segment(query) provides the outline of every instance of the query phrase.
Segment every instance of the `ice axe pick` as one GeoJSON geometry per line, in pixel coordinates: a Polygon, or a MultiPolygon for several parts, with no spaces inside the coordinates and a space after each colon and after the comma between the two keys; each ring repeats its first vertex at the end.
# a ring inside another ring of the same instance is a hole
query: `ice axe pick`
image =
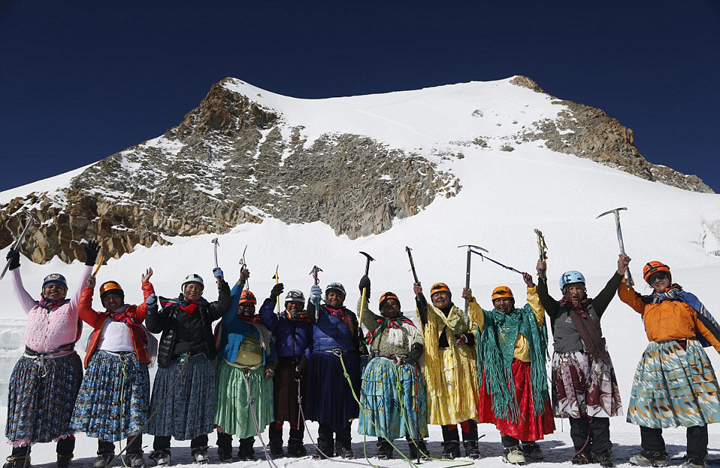
{"type": "MultiPolygon", "coordinates": [[[[622,210],[627,210],[626,206],[607,211],[597,216],[596,219],[609,214],[614,214],[615,221],[618,241],[621,254],[626,254],[624,246],[623,238],[621,228],[619,212],[622,210]]],[[[626,286],[629,290],[634,284],[633,280],[629,269],[626,269],[625,276],[626,286]]]]}
{"type": "MultiPolygon", "coordinates": [[[[468,289],[470,288],[471,258],[472,258],[473,249],[487,253],[489,252],[486,249],[476,245],[467,244],[458,246],[458,248],[467,247],[466,272],[466,279],[465,288],[468,289]]],[[[469,320],[469,299],[465,298],[465,307],[464,312],[466,322],[469,320]]]]}

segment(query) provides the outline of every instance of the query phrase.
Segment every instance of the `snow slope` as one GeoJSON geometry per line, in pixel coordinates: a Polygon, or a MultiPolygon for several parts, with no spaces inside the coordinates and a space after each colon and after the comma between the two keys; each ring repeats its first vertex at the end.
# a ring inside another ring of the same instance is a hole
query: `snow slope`
{"type": "MultiPolygon", "coordinates": [[[[618,248],[613,217],[594,218],[600,213],[621,206],[629,208],[621,214],[627,251],[634,259],[631,270],[642,292],[642,264],[658,258],[671,266],[676,281],[695,294],[720,318],[720,300],[716,286],[720,276],[720,259],[711,254],[719,244],[714,225],[720,221],[720,196],[689,192],[645,180],[574,156],[554,153],[539,142],[516,144],[514,152],[499,151],[500,145],[509,141],[507,128],[528,125],[540,118],[552,118],[561,107],[550,103],[549,97],[504,82],[472,83],[381,95],[311,101],[282,97],[237,81],[243,93],[280,112],[289,125],[302,123],[309,139],[324,132],[363,133],[395,147],[410,148],[437,160],[460,179],[462,189],[456,197],[438,199],[416,216],[396,221],[388,232],[350,241],[321,223],[289,225],[268,218],[261,224],[242,224],[225,235],[170,239],[174,245],[140,248],[118,260],[112,258],[98,273],[99,282],[114,279],[123,284],[129,302],[140,301],[140,273],[150,265],[156,271],[152,281],[161,295],[175,295],[186,274],[196,272],[210,280],[213,264],[212,239],[218,236],[220,263],[231,283],[236,279],[238,263],[246,246],[251,289],[262,298],[271,290],[276,265],[286,289],[310,290],[310,270],[315,264],[322,268],[321,285],[335,280],[344,283],[349,293],[348,304],[354,305],[359,295],[356,285],[366,266],[361,250],[377,258],[369,267],[373,285],[372,306],[384,290],[397,292],[406,311],[413,315],[412,279],[404,246],[411,246],[419,275],[426,289],[435,281],[447,282],[458,298],[465,276],[465,252],[456,246],[473,243],[489,250],[489,256],[518,269],[533,272],[537,256],[534,227],[544,231],[549,249],[549,273],[552,293],[558,298],[557,280],[563,271],[576,268],[587,275],[589,295],[595,295],[615,271],[618,248]],[[457,146],[453,142],[470,140],[479,134],[492,137],[488,148],[457,146]],[[462,150],[464,158],[445,158],[438,152],[462,150]],[[484,118],[467,117],[480,108],[484,118]]],[[[603,317],[603,328],[616,369],[624,403],[628,401],[634,368],[647,342],[639,317],[616,298],[603,317]]],[[[21,352],[22,317],[8,277],[0,282],[0,336],[0,381],[6,382],[12,365],[21,352]]],[[[489,307],[491,288],[506,283],[520,299],[524,294],[520,276],[474,256],[471,287],[482,306],[489,307]]],[[[68,266],[58,261],[36,266],[23,258],[21,270],[26,289],[38,297],[42,278],[51,271],[63,272],[74,289],[81,271],[81,261],[68,266]]],[[[618,417],[611,424],[617,460],[622,463],[639,448],[639,430],[618,417]]],[[[551,467],[570,458],[572,454],[567,424],[558,424],[558,431],[543,444],[551,467]]],[[[482,463],[494,467],[501,466],[499,436],[492,426],[482,425],[482,463]]],[[[95,450],[94,441],[80,437],[77,465],[89,466],[95,450]]],[[[673,456],[684,451],[684,430],[667,430],[668,448],[673,456]]],[[[50,464],[54,459],[54,447],[38,446],[34,460],[37,465],[50,464]]],[[[711,456],[720,457],[720,426],[713,425],[710,436],[711,456]]],[[[277,464],[303,468],[317,465],[310,460],[281,460],[277,464]]],[[[438,427],[431,431],[431,449],[436,456],[440,452],[438,427]]],[[[186,465],[190,460],[188,450],[177,451],[176,462],[186,465]]],[[[712,349],[707,350],[716,369],[720,369],[720,356],[712,349]]],[[[354,437],[357,455],[362,453],[362,437],[354,437]]],[[[406,463],[394,459],[381,465],[393,466],[406,463]]],[[[53,190],[52,180],[42,184],[42,190],[53,190]]],[[[217,295],[208,287],[207,298],[214,299],[217,295]]],[[[321,462],[327,467],[340,462],[321,462]]]]}

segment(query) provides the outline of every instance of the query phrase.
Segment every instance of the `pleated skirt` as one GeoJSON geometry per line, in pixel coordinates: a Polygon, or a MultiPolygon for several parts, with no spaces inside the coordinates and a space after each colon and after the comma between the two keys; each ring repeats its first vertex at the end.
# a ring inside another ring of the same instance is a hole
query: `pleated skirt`
{"type": "Polygon", "coordinates": [[[247,369],[241,369],[230,365],[225,360],[219,359],[217,375],[217,406],[215,414],[215,423],[227,433],[242,438],[250,437],[263,432],[267,426],[273,419],[273,379],[265,379],[265,368],[261,366],[253,370],[247,369]]]}
{"type": "Polygon", "coordinates": [[[562,353],[554,353],[552,361],[552,382],[553,386],[552,399],[555,417],[566,418],[595,417],[610,417],[622,414],[622,408],[619,389],[613,365],[609,358],[607,363],[600,360],[590,359],[583,351],[562,353]]]}
{"type": "Polygon", "coordinates": [[[215,427],[214,422],[216,394],[216,365],[214,360],[209,360],[203,353],[190,357],[187,361],[173,360],[167,368],[159,368],[155,376],[150,406],[148,433],[157,436],[170,436],[178,440],[190,440],[213,431],[215,427]]]}
{"type": "Polygon", "coordinates": [[[627,421],[642,426],[656,428],[700,426],[720,422],[720,404],[718,382],[713,368],[705,351],[697,340],[686,340],[685,349],[678,341],[650,342],[643,354],[635,373],[628,410],[627,421]]]}
{"type": "Polygon", "coordinates": [[[466,346],[458,346],[456,354],[449,348],[440,349],[442,366],[440,370],[440,383],[439,388],[432,388],[429,384],[427,390],[428,423],[444,425],[457,424],[470,419],[477,419],[477,398],[478,392],[477,371],[474,348],[466,346]]]}
{"type": "Polygon", "coordinates": [[[357,351],[344,351],[340,357],[330,352],[319,351],[312,354],[309,361],[307,411],[307,419],[321,423],[328,424],[335,433],[348,426],[351,420],[357,418],[359,414],[359,408],[355,397],[359,398],[360,392],[360,360],[357,351]],[[349,375],[350,382],[344,377],[343,363],[349,375]]]}
{"type": "Polygon", "coordinates": [[[91,358],[80,389],[74,410],[72,426],[75,430],[84,432],[89,436],[105,441],[114,442],[136,435],[141,431],[147,420],[150,392],[149,374],[147,364],[140,363],[134,353],[115,354],[100,350],[96,352],[91,358]]]}
{"type": "Polygon", "coordinates": [[[299,419],[299,408],[298,395],[302,398],[303,409],[305,410],[307,394],[307,373],[301,377],[299,383],[296,379],[296,366],[294,358],[279,358],[275,371],[275,375],[273,385],[274,421],[286,421],[292,423],[298,423],[299,419]]]}
{"type": "Polygon", "coordinates": [[[397,438],[409,436],[414,439],[427,437],[427,415],[425,386],[417,366],[408,364],[398,364],[388,359],[378,357],[370,360],[363,372],[361,396],[361,407],[359,423],[359,434],[380,437],[392,440],[397,438]]]}
{"type": "Polygon", "coordinates": [[[53,441],[75,432],[71,426],[72,415],[75,402],[83,377],[83,368],[81,360],[77,353],[73,352],[63,357],[41,359],[24,356],[16,363],[10,377],[8,388],[8,411],[5,432],[7,439],[14,447],[53,441]]]}

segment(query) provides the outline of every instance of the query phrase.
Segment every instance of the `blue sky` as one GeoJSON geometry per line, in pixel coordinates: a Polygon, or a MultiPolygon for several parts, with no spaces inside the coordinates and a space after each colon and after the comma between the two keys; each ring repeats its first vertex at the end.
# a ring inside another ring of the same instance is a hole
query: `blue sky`
{"type": "Polygon", "coordinates": [[[552,1],[374,1],[309,1],[173,0],[106,2],[63,0],[0,1],[0,153],[4,167],[0,191],[80,167],[159,134],[182,121],[184,115],[198,105],[212,84],[229,75],[283,95],[311,98],[378,93],[470,81],[496,80],[518,74],[529,76],[551,95],[598,107],[634,131],[636,146],[649,161],[699,176],[720,193],[720,146],[717,142],[720,125],[720,0],[665,1],[608,0],[604,2],[552,1]]]}

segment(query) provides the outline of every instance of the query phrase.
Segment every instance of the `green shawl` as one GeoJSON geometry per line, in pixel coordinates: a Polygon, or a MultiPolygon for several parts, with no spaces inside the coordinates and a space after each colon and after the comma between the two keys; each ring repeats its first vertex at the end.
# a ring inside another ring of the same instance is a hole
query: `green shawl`
{"type": "Polygon", "coordinates": [[[513,359],[515,344],[518,334],[522,333],[528,341],[530,354],[531,383],[534,411],[536,416],[542,413],[549,398],[546,368],[547,342],[547,329],[544,322],[542,327],[538,327],[534,313],[530,305],[526,304],[521,310],[517,308],[508,314],[503,313],[495,309],[488,311],[483,310],[485,317],[483,329],[478,331],[477,342],[478,377],[481,385],[484,374],[487,390],[492,399],[492,408],[497,418],[518,422],[519,410],[511,366],[513,359]]]}

